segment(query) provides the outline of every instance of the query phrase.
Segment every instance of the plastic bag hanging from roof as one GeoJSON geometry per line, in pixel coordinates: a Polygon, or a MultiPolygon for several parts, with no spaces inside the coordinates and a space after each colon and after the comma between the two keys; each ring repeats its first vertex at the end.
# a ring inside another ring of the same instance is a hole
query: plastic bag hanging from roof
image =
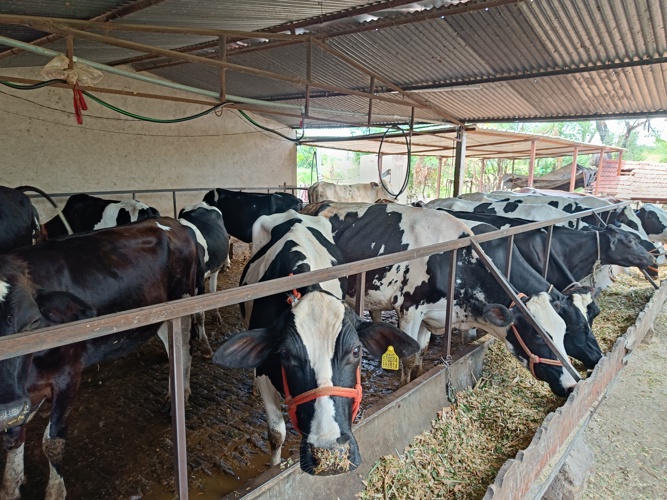
{"type": "Polygon", "coordinates": [[[72,85],[77,84],[84,87],[93,86],[103,79],[104,75],[102,72],[84,64],[75,62],[72,69],[68,69],[69,59],[64,55],[58,55],[53,59],[42,69],[41,74],[47,79],[61,79],[65,80],[72,85]]]}

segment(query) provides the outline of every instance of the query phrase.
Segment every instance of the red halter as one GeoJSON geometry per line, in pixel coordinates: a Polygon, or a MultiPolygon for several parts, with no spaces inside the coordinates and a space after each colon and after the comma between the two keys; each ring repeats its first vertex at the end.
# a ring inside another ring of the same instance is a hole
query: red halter
{"type": "MultiPolygon", "coordinates": [[[[515,325],[512,323],[512,329],[517,339],[524,350],[527,354],[529,359],[529,368],[533,376],[533,377],[537,378],[534,371],[534,365],[539,363],[563,367],[563,364],[558,360],[554,360],[550,359],[542,358],[532,353],[527,346],[521,337],[515,325]]],[[[518,296],[520,299],[528,296],[523,293],[519,293],[518,296]]],[[[513,300],[510,305],[510,309],[516,304],[513,300]]],[[[550,292],[554,285],[550,285],[549,292],[550,292]]]]}
{"type": "Polygon", "coordinates": [[[356,373],[356,383],[354,388],[336,387],[338,386],[326,387],[319,387],[303,393],[293,398],[290,394],[287,381],[286,373],[284,367],[281,368],[285,395],[285,400],[288,407],[288,413],[293,426],[298,433],[302,434],[297,422],[296,411],[298,406],[302,404],[313,400],[320,397],[335,396],[345,397],[353,399],[352,416],[350,421],[354,421],[359,409],[362,398],[362,390],[360,372],[360,364],[356,373]]]}

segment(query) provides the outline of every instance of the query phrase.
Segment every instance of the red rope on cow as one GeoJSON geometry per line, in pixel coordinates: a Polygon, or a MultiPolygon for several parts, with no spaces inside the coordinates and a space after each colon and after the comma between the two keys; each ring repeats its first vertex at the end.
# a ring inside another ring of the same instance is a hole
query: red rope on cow
{"type": "Polygon", "coordinates": [[[356,373],[356,383],[354,388],[350,388],[334,386],[326,387],[319,387],[303,393],[293,398],[290,393],[285,370],[282,366],[283,387],[285,395],[285,399],[288,409],[288,413],[294,429],[301,434],[302,433],[298,425],[296,413],[298,406],[305,403],[321,397],[335,396],[351,398],[353,402],[351,421],[354,421],[358,412],[362,398],[362,391],[360,371],[360,364],[356,373]]]}
{"type": "MultiPolygon", "coordinates": [[[[301,298],[301,294],[297,289],[293,289],[291,292],[287,292],[288,297],[286,301],[289,305],[294,306],[301,298]]],[[[289,273],[288,277],[289,276],[293,276],[293,273],[289,273]]]]}
{"type": "MultiPolygon", "coordinates": [[[[514,324],[512,324],[512,329],[515,335],[521,346],[525,352],[528,356],[529,364],[529,368],[534,378],[537,378],[534,371],[534,365],[539,363],[563,367],[563,364],[558,360],[554,360],[540,357],[532,353],[528,347],[523,340],[514,324]]],[[[521,299],[528,296],[523,293],[519,293],[517,298],[521,299]]],[[[516,304],[513,300],[510,305],[510,309],[516,304]]]]}

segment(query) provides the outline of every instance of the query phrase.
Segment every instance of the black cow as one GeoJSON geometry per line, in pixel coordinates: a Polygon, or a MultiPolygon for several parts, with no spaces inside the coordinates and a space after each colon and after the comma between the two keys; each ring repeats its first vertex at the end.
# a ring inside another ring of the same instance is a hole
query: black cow
{"type": "MultiPolygon", "coordinates": [[[[472,234],[471,229],[462,222],[443,212],[393,204],[347,204],[325,203],[307,207],[308,213],[317,213],[330,219],[334,233],[334,241],[348,262],[452,240],[472,234]]],[[[446,252],[367,272],[366,277],[366,307],[371,310],[395,310],[399,319],[399,328],[418,340],[421,348],[426,349],[431,331],[445,328],[447,304],[450,299],[447,295],[450,256],[446,252]]],[[[508,310],[509,298],[485,267],[471,248],[458,251],[457,274],[458,285],[455,293],[453,326],[463,330],[478,327],[505,341],[508,348],[517,358],[527,363],[532,358],[517,338],[519,334],[530,351],[541,358],[554,359],[554,355],[518,309],[508,310]]],[[[549,334],[563,356],[567,356],[564,345],[566,326],[556,310],[561,306],[548,295],[547,288],[538,292],[535,284],[538,276],[525,262],[521,270],[512,271],[525,277],[525,287],[531,292],[525,304],[539,323],[549,334]]],[[[564,367],[531,362],[536,378],[548,382],[554,393],[565,397],[577,383],[564,367]]],[[[410,381],[413,367],[404,362],[402,382],[410,381]]],[[[353,282],[348,290],[349,297],[357,294],[353,282]]],[[[421,360],[419,355],[413,368],[421,371],[421,360]]],[[[518,255],[516,265],[521,265],[518,255]]]]}
{"type": "MultiPolygon", "coordinates": [[[[560,290],[564,290],[573,283],[582,279],[591,273],[597,260],[603,265],[616,265],[626,267],[636,266],[642,268],[653,265],[656,260],[638,241],[634,234],[610,225],[593,231],[587,227],[583,230],[577,230],[564,227],[554,227],[547,274],[547,280],[560,290]]],[[[514,235],[514,243],[527,261],[536,270],[542,274],[545,263],[547,235],[544,229],[514,235]]],[[[512,219],[495,215],[481,214],[444,210],[448,213],[464,221],[475,221],[487,223],[499,228],[524,224],[528,222],[521,219],[512,219]]]]}
{"type": "MultiPolygon", "coordinates": [[[[196,205],[184,207],[179,213],[179,222],[192,230],[204,256],[205,276],[209,278],[209,290],[212,294],[217,288],[217,279],[220,271],[225,271],[230,268],[229,251],[229,238],[220,211],[216,208],[202,202],[196,205]]],[[[213,354],[205,332],[204,312],[195,314],[195,326],[200,344],[205,357],[209,357],[213,354]]],[[[222,319],[218,309],[216,309],[218,323],[222,325],[222,319]]]]}
{"type": "MultiPolygon", "coordinates": [[[[19,249],[0,257],[0,337],[57,324],[165,302],[196,294],[201,261],[197,246],[186,228],[173,219],[159,218],[126,226],[66,237],[19,249]]],[[[166,340],[166,323],[147,326],[0,362],[0,428],[8,455],[0,498],[19,499],[19,487],[24,482],[23,457],[26,428],[25,422],[43,399],[51,401],[50,419],[43,441],[43,449],[52,467],[45,498],[65,498],[62,464],[69,414],[75,401],[83,368],[131,352],[157,332],[166,340]]],[[[186,398],[189,394],[189,348],[184,350],[186,398]]],[[[189,328],[183,327],[183,333],[189,340],[189,328]]]]}
{"type": "MultiPolygon", "coordinates": [[[[104,199],[85,194],[75,194],[68,199],[62,211],[63,215],[71,227],[72,231],[76,233],[123,225],[150,218],[160,217],[160,213],[156,209],[136,200],[127,200],[123,201],[104,199]]],[[[57,216],[44,224],[44,228],[48,238],[52,239],[68,234],[61,217],[57,216]]]]}
{"type": "Polygon", "coordinates": [[[216,207],[221,211],[226,229],[231,236],[250,244],[252,240],[252,228],[255,221],[261,216],[285,212],[289,210],[300,210],[303,205],[303,201],[293,195],[281,192],[271,193],[259,193],[232,191],[220,188],[209,191],[202,200],[208,204],[216,207]]]}
{"type": "MultiPolygon", "coordinates": [[[[418,344],[404,333],[389,324],[364,322],[343,302],[347,279],[341,278],[283,293],[267,296],[245,304],[242,310],[250,331],[236,334],[216,351],[212,361],[222,366],[257,370],[257,383],[266,408],[272,466],[279,463],[286,430],[278,393],[285,394],[293,427],[302,434],[300,450],[300,466],[306,473],[321,475],[334,474],[356,469],[361,460],[357,444],[350,428],[361,400],[360,364],[362,344],[373,356],[381,356],[391,344],[399,356],[412,355],[418,351],[418,344]],[[336,461],[321,461],[328,456],[336,456],[336,461]],[[307,392],[313,396],[300,399],[307,392]]],[[[255,283],[334,266],[341,262],[341,256],[334,244],[329,222],[325,218],[306,216],[290,212],[261,217],[255,225],[255,233],[264,232],[266,244],[253,256],[244,269],[240,284],[255,283]]]]}
{"type": "Polygon", "coordinates": [[[30,201],[29,197],[19,190],[3,186],[0,186],[0,253],[4,253],[13,249],[23,246],[27,246],[32,244],[40,239],[40,229],[38,213],[30,201]]]}

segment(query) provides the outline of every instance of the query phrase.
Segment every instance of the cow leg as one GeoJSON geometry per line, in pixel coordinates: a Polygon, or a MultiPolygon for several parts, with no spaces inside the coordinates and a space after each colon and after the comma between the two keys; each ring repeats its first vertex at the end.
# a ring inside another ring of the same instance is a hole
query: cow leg
{"type": "Polygon", "coordinates": [[[209,343],[208,338],[205,331],[205,312],[198,312],[193,315],[194,318],[193,325],[195,331],[198,351],[199,350],[204,358],[209,359],[212,357],[213,353],[209,343]]]}
{"type": "MultiPolygon", "coordinates": [[[[215,272],[211,273],[209,280],[209,289],[210,293],[214,293],[217,289],[217,281],[219,270],[215,272]]],[[[216,319],[217,323],[221,325],[223,324],[222,317],[218,308],[215,309],[216,319]]],[[[223,273],[226,267],[223,267],[223,273]]],[[[207,342],[208,345],[208,339],[207,342]]],[[[210,350],[210,345],[209,348],[210,350]]]]}
{"type": "MultiPolygon", "coordinates": [[[[426,336],[426,346],[420,342],[420,351],[414,355],[406,357],[401,360],[401,376],[400,387],[404,386],[412,380],[413,371],[419,372],[421,368],[423,353],[428,344],[428,336],[426,336]]],[[[399,328],[411,337],[419,341],[423,335],[420,337],[422,325],[423,314],[419,314],[415,311],[410,311],[402,317],[399,313],[399,328]]]]}
{"type": "Polygon", "coordinates": [[[281,451],[286,435],[286,427],[281,407],[281,400],[280,395],[266,375],[262,375],[256,378],[256,383],[263,400],[267,417],[268,431],[268,435],[271,451],[271,466],[280,464],[281,460],[281,451]]]}
{"type": "Polygon", "coordinates": [[[0,500],[16,500],[20,499],[20,488],[26,481],[24,471],[24,457],[26,430],[26,426],[23,424],[19,430],[10,430],[3,435],[4,447],[7,452],[2,486],[0,490],[0,500]]]}
{"type": "MultiPolygon", "coordinates": [[[[181,318],[182,326],[181,330],[183,351],[182,350],[183,362],[183,369],[184,395],[186,404],[188,403],[191,392],[190,381],[190,376],[192,356],[190,350],[190,324],[191,318],[188,316],[181,318]]],[[[158,335],[164,346],[169,356],[169,351],[168,323],[164,322],[160,327],[158,331],[158,335]]],[[[170,410],[171,394],[171,383],[169,383],[168,392],[161,410],[166,413],[170,410]]]]}
{"type": "Polygon", "coordinates": [[[373,322],[381,322],[382,320],[382,316],[381,318],[382,311],[378,310],[373,310],[369,311],[371,318],[373,322]]]}

